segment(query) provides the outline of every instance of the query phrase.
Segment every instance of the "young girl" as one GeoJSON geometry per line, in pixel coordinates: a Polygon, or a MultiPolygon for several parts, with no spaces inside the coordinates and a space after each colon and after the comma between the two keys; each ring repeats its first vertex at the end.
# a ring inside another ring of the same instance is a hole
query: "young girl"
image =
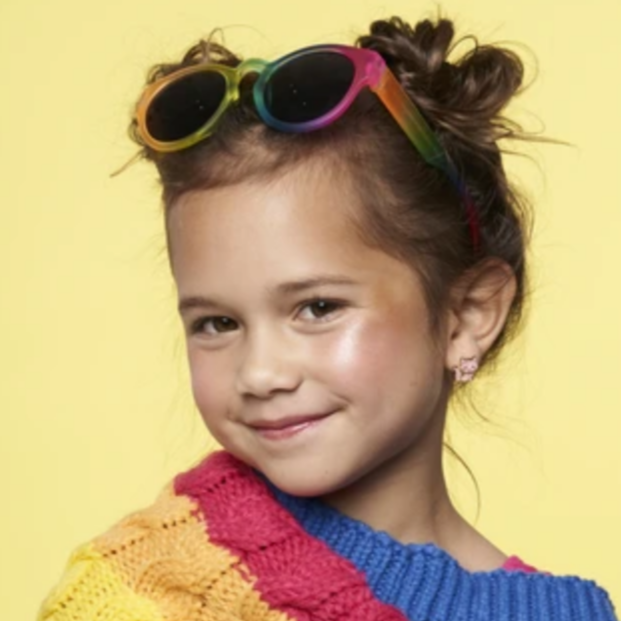
{"type": "Polygon", "coordinates": [[[524,136],[499,114],[522,83],[523,65],[513,52],[494,46],[476,47],[457,62],[447,62],[454,35],[450,20],[422,21],[413,27],[396,18],[375,22],[355,46],[320,45],[298,50],[274,62],[240,59],[220,45],[204,41],[189,50],[181,64],[156,66],[137,107],[131,130],[145,157],[154,162],[162,181],[170,262],[185,330],[194,398],[210,432],[223,448],[169,484],[152,506],[133,514],[73,554],[65,578],[44,602],[39,618],[57,621],[264,620],[602,621],[616,618],[609,596],[592,581],[543,573],[498,548],[463,519],[450,500],[442,470],[443,433],[449,399],[495,357],[519,326],[526,287],[524,202],[508,184],[496,140],[524,136]]]}

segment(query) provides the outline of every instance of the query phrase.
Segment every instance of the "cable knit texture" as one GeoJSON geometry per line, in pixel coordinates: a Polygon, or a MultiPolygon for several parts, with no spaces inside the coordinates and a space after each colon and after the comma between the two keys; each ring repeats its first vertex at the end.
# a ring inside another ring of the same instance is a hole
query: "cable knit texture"
{"type": "Polygon", "coordinates": [[[218,451],[168,485],[152,506],[128,516],[103,535],[80,547],[70,558],[64,577],[41,606],[38,621],[348,621],[612,621],[616,619],[609,596],[593,582],[574,577],[557,577],[541,573],[512,556],[502,569],[489,572],[468,572],[446,553],[434,545],[404,544],[334,510],[317,499],[294,497],[276,489],[266,478],[225,451],[218,451]]]}

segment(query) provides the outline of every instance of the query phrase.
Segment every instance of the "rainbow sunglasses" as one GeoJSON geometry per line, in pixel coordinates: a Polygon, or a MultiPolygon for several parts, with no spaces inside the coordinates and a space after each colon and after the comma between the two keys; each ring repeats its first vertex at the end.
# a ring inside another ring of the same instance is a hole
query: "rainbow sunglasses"
{"type": "Polygon", "coordinates": [[[363,87],[367,87],[376,94],[426,162],[444,172],[459,190],[466,212],[472,241],[476,252],[479,245],[479,226],[475,207],[458,172],[421,113],[379,54],[373,50],[333,44],[323,44],[300,49],[271,62],[251,58],[234,67],[210,63],[197,64],[177,70],[147,86],[139,101],[136,112],[138,131],[145,144],[158,152],[172,152],[188,148],[209,136],[228,107],[240,98],[239,84],[249,73],[259,74],[252,91],[256,112],[267,125],[280,131],[296,133],[317,130],[334,122],[346,112],[363,87]]]}

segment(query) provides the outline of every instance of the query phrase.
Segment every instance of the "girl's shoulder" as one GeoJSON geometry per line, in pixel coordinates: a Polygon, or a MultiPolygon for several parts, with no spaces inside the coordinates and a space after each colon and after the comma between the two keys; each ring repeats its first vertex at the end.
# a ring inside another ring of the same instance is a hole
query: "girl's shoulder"
{"type": "Polygon", "coordinates": [[[430,546],[403,546],[308,499],[280,498],[260,474],[222,450],[168,483],[152,505],[130,514],[106,532],[76,550],[70,558],[65,574],[40,609],[39,621],[91,621],[95,619],[158,621],[165,619],[277,621],[300,618],[318,621],[333,618],[365,620],[405,621],[409,619],[497,621],[496,611],[507,610],[501,621],[526,618],[532,621],[554,618],[563,621],[615,621],[614,611],[608,596],[594,583],[576,578],[558,578],[533,572],[514,556],[506,568],[485,574],[469,574],[443,552],[430,546]],[[522,616],[527,609],[535,615],[522,616]]]}

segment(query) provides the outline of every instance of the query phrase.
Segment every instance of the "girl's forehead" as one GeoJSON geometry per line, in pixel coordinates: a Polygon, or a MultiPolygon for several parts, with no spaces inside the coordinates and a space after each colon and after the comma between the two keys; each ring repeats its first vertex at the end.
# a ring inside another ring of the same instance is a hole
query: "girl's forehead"
{"type": "Polygon", "coordinates": [[[254,288],[259,280],[265,285],[305,278],[317,274],[341,274],[365,282],[384,280],[392,277],[411,278],[411,270],[408,266],[376,248],[372,248],[362,240],[351,218],[357,207],[350,192],[316,177],[311,180],[303,178],[287,179],[269,183],[246,183],[188,194],[170,211],[168,222],[170,250],[174,274],[180,289],[197,289],[207,282],[216,286],[236,286],[254,288]]]}
{"type": "Polygon", "coordinates": [[[344,184],[339,185],[327,179],[293,174],[269,183],[253,182],[185,194],[171,211],[168,220],[169,234],[173,259],[190,250],[195,254],[200,251],[205,259],[209,255],[240,255],[249,254],[255,257],[276,255],[282,258],[303,254],[347,258],[359,261],[360,255],[372,251],[360,238],[353,224],[352,217],[357,208],[354,197],[344,184]]]}

